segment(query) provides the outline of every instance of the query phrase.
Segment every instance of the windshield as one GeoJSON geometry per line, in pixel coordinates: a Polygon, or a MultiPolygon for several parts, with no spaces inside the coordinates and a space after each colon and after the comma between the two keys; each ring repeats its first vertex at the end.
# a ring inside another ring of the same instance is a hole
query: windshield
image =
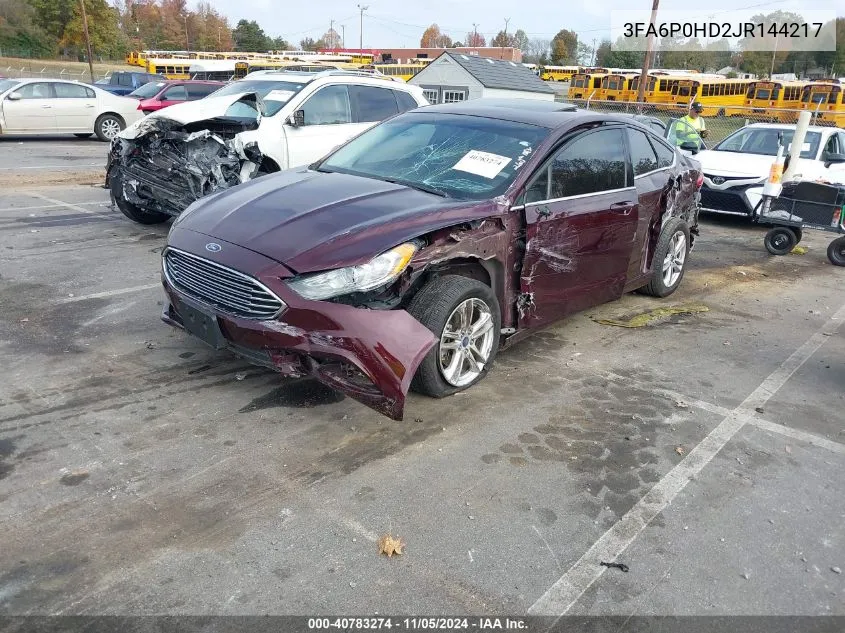
{"type": "MultiPolygon", "coordinates": [[[[720,142],[714,149],[718,151],[723,151],[748,154],[775,156],[778,150],[778,134],[782,133],[784,146],[788,148],[794,133],[793,129],[763,128],[743,128],[720,142]]],[[[807,131],[800,156],[807,159],[815,159],[821,138],[820,132],[807,131]]]]}
{"type": "Polygon", "coordinates": [[[255,92],[263,99],[265,106],[264,116],[273,116],[280,110],[288,100],[304,88],[307,82],[257,80],[243,79],[231,83],[212,94],[216,97],[221,96],[233,95],[248,92],[255,92]]]}
{"type": "Polygon", "coordinates": [[[142,99],[148,99],[153,97],[158,94],[165,85],[165,82],[150,82],[130,93],[129,97],[136,97],[142,99]]]}
{"type": "Polygon", "coordinates": [[[20,82],[19,80],[9,79],[0,79],[0,94],[5,92],[20,82]]]}
{"type": "Polygon", "coordinates": [[[388,121],[364,133],[336,151],[317,168],[321,171],[348,173],[395,182],[461,199],[475,200],[493,197],[504,192],[539,145],[550,133],[549,129],[532,125],[482,117],[408,112],[388,121]]]}

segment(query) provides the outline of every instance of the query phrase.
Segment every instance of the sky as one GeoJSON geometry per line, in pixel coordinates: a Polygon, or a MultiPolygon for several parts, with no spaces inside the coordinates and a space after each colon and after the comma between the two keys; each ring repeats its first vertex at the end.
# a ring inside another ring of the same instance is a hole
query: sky
{"type": "MultiPolygon", "coordinates": [[[[364,14],[364,48],[416,47],[425,28],[434,22],[455,40],[463,40],[475,22],[488,41],[505,27],[505,18],[510,18],[508,33],[522,28],[531,38],[551,39],[562,27],[577,31],[580,39],[590,44],[610,36],[610,11],[641,8],[628,0],[573,0],[569,2],[549,1],[532,4],[529,10],[518,10],[522,5],[511,0],[371,0],[360,3],[369,7],[364,14]]],[[[328,30],[333,19],[337,33],[342,34],[344,24],[347,47],[359,47],[359,21],[358,0],[225,0],[210,0],[211,4],[229,18],[233,26],[240,19],[256,20],[269,36],[282,36],[296,46],[305,36],[317,39],[328,30]]],[[[750,17],[756,13],[778,10],[827,10],[845,17],[845,3],[841,0],[773,0],[765,3],[760,0],[709,0],[696,4],[687,0],[661,0],[660,9],[688,11],[698,19],[733,20],[750,17]]],[[[647,0],[638,0],[647,13],[652,3],[647,0]]]]}

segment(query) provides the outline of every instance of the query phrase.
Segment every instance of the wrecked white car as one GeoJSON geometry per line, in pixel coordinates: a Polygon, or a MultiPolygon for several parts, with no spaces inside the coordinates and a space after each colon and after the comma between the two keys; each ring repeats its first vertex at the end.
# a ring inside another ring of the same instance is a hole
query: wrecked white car
{"type": "Polygon", "coordinates": [[[146,117],[117,136],[112,143],[107,166],[106,185],[119,209],[130,219],[143,224],[156,224],[178,215],[195,200],[265,174],[312,163],[364,130],[393,115],[428,104],[420,88],[358,73],[330,71],[319,73],[285,72],[266,72],[234,82],[202,100],[175,105],[146,117]]]}

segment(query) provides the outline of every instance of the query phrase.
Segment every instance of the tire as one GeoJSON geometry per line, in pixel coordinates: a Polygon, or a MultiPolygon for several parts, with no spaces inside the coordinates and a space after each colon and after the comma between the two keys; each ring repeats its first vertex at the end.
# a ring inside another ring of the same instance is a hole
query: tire
{"type": "Polygon", "coordinates": [[[827,251],[827,257],[831,263],[837,266],[845,266],[845,235],[832,241],[829,245],[827,251]]]}
{"type": "Polygon", "coordinates": [[[89,138],[94,134],[92,133],[75,133],[74,135],[76,138],[85,139],[89,138]]]}
{"type": "Polygon", "coordinates": [[[469,388],[484,378],[492,365],[498,351],[501,323],[501,314],[497,298],[490,287],[476,280],[456,275],[447,275],[428,282],[412,299],[407,309],[410,314],[431,331],[440,342],[428,353],[418,368],[411,385],[412,390],[432,397],[441,398],[469,388]],[[484,328],[484,333],[477,337],[472,348],[481,353],[486,360],[482,363],[480,372],[473,370],[466,357],[470,355],[477,358],[465,345],[473,340],[468,337],[449,337],[444,341],[447,325],[459,325],[461,313],[457,309],[468,304],[471,309],[470,324],[477,323],[486,308],[492,328],[484,328]],[[448,343],[450,338],[455,349],[441,348],[441,344],[448,343]],[[456,367],[456,371],[451,371],[451,379],[447,377],[450,367],[456,367]],[[459,363],[453,366],[452,359],[459,363]]]}
{"type": "Polygon", "coordinates": [[[150,225],[165,223],[171,216],[161,212],[144,210],[130,202],[126,199],[123,190],[123,177],[118,169],[112,169],[109,179],[111,198],[118,208],[126,217],[135,222],[144,225],[150,225]]]}
{"type": "Polygon", "coordinates": [[[796,244],[800,243],[802,240],[803,236],[803,232],[801,228],[794,227],[790,227],[793,232],[796,236],[797,241],[796,244]]]}
{"type": "Polygon", "coordinates": [[[677,218],[670,218],[661,232],[652,262],[652,277],[648,284],[639,290],[644,294],[661,298],[669,296],[678,288],[684,275],[690,248],[690,238],[689,229],[685,222],[677,218]],[[667,263],[671,267],[672,271],[665,270],[667,263]],[[670,259],[671,252],[675,255],[670,259]]]}
{"type": "Polygon", "coordinates": [[[788,254],[794,247],[798,243],[798,239],[795,233],[791,228],[780,226],[770,229],[766,234],[764,240],[765,247],[770,254],[777,256],[782,256],[788,254]]]}
{"type": "Polygon", "coordinates": [[[125,122],[120,116],[113,114],[103,114],[95,121],[94,132],[100,141],[109,142],[121,131],[125,128],[125,122]]]}

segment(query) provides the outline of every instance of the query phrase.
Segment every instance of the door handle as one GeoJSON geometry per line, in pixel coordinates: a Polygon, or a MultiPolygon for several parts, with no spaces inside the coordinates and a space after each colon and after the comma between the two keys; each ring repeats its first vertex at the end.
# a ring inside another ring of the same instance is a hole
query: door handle
{"type": "Polygon", "coordinates": [[[630,202],[621,202],[610,205],[610,210],[615,213],[623,215],[629,215],[634,207],[634,203],[630,202]]]}

